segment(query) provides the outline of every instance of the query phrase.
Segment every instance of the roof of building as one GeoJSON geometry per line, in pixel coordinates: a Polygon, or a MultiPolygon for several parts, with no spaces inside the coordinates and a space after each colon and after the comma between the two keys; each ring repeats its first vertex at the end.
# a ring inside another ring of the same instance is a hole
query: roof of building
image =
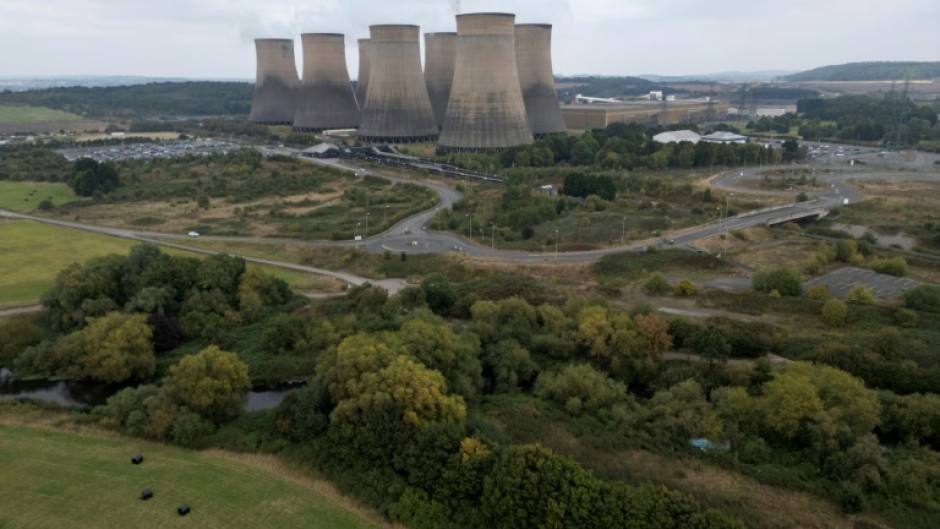
{"type": "Polygon", "coordinates": [[[328,152],[331,150],[337,150],[340,148],[336,145],[331,143],[320,143],[320,144],[313,146],[303,150],[302,152],[306,154],[323,154],[328,152]]]}
{"type": "Polygon", "coordinates": [[[741,143],[746,142],[748,138],[744,136],[730,132],[719,131],[708,135],[701,137],[701,141],[727,143],[741,143]]]}
{"type": "Polygon", "coordinates": [[[689,130],[679,130],[677,131],[669,131],[658,134],[653,137],[654,142],[666,144],[670,143],[689,142],[696,144],[701,140],[701,136],[696,132],[689,130]]]}

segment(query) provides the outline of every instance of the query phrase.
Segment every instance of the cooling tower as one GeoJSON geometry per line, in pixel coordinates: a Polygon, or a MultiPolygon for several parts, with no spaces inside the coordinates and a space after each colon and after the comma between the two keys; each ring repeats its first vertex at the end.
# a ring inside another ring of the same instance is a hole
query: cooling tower
{"type": "Polygon", "coordinates": [[[391,143],[431,141],[437,138],[438,132],[421,67],[419,27],[411,25],[377,25],[370,27],[371,38],[370,49],[371,59],[368,88],[359,133],[360,141],[368,143],[391,143]]]}
{"type": "Polygon", "coordinates": [[[371,54],[370,53],[370,39],[358,39],[359,55],[359,72],[357,77],[356,90],[356,99],[360,110],[364,108],[369,79],[371,54]]]}
{"type": "Polygon", "coordinates": [[[515,51],[515,16],[511,14],[483,13],[457,15],[457,50],[454,82],[438,146],[444,150],[495,150],[532,143],[533,136],[528,124],[520,84],[515,51]]]}
{"type": "Polygon", "coordinates": [[[456,56],[456,33],[426,33],[425,38],[425,68],[424,75],[427,88],[435,118],[438,127],[442,127],[445,116],[453,82],[456,56]]]}
{"type": "Polygon", "coordinates": [[[344,38],[342,34],[308,33],[301,36],[303,45],[304,59],[303,79],[298,93],[296,111],[293,124],[294,130],[308,132],[319,132],[326,129],[356,128],[359,123],[359,111],[349,76],[346,63],[344,38]]]}
{"type": "Polygon", "coordinates": [[[515,26],[516,52],[520,83],[529,125],[536,138],[555,133],[564,133],[566,128],[558,101],[553,74],[551,51],[551,38],[552,26],[548,24],[524,24],[515,26]]]}
{"type": "Polygon", "coordinates": [[[249,121],[257,123],[277,125],[291,125],[294,119],[296,90],[299,84],[295,62],[293,41],[289,39],[255,39],[257,62],[256,82],[249,121]]]}

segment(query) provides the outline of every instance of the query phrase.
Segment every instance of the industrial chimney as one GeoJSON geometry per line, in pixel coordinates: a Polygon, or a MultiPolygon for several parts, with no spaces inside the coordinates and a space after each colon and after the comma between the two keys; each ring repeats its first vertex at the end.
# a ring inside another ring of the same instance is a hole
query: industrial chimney
{"type": "Polygon", "coordinates": [[[494,150],[533,143],[533,136],[528,124],[520,84],[515,51],[515,15],[495,13],[457,15],[457,50],[454,82],[439,142],[441,150],[471,151],[494,150]]]}
{"type": "Polygon", "coordinates": [[[369,79],[371,54],[370,53],[370,39],[358,39],[359,57],[359,68],[356,86],[356,98],[360,111],[364,108],[369,79]]]}
{"type": "Polygon", "coordinates": [[[524,24],[515,26],[516,53],[520,82],[529,125],[536,138],[555,133],[564,133],[566,128],[558,102],[553,73],[551,51],[551,38],[552,26],[548,24],[524,24]]]}
{"type": "Polygon", "coordinates": [[[294,131],[317,132],[329,129],[356,128],[359,124],[359,111],[349,76],[346,63],[344,38],[342,34],[309,33],[301,35],[304,54],[304,63],[303,79],[298,94],[296,111],[293,124],[294,131]]]}
{"type": "Polygon", "coordinates": [[[427,88],[435,118],[438,127],[442,126],[444,120],[453,82],[456,57],[456,42],[457,34],[452,32],[446,33],[425,33],[425,68],[424,75],[427,88]]]}
{"type": "Polygon", "coordinates": [[[371,40],[370,49],[371,58],[368,88],[359,133],[359,140],[367,143],[432,141],[437,138],[438,132],[421,67],[419,27],[412,25],[376,25],[370,27],[371,40]]]}
{"type": "Polygon", "coordinates": [[[294,56],[294,42],[290,39],[255,39],[257,62],[256,81],[249,121],[257,123],[275,125],[291,125],[294,119],[296,90],[299,84],[294,56]]]}

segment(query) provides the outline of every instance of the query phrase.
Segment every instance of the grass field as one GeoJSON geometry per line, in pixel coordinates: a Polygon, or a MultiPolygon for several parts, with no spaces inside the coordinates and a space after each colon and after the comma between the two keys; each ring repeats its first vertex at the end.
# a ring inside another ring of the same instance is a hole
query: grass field
{"type": "Polygon", "coordinates": [[[12,425],[0,425],[0,464],[4,477],[0,486],[0,528],[47,527],[93,528],[97,529],[161,527],[238,528],[316,528],[345,529],[377,527],[316,490],[317,482],[297,476],[281,477],[287,471],[275,459],[210,452],[198,453],[133,439],[57,432],[12,425]],[[192,510],[188,516],[179,516],[175,510],[182,503],[190,504],[192,510]],[[143,488],[152,488],[154,495],[149,501],[141,501],[138,496],[143,488]],[[144,463],[134,466],[129,458],[137,453],[144,455],[144,463]]]}
{"type": "MultiPolygon", "coordinates": [[[[73,262],[84,262],[93,257],[115,253],[126,255],[137,242],[86,232],[26,221],[0,221],[0,306],[23,304],[37,301],[42,293],[51,287],[59,271],[73,262]]],[[[319,290],[324,280],[319,276],[268,267],[260,267],[263,271],[284,280],[297,290],[319,290]]],[[[163,250],[174,255],[202,255],[172,250],[163,250]]],[[[325,289],[332,291],[332,282],[325,281],[325,289]]]]}
{"type": "Polygon", "coordinates": [[[48,199],[57,207],[79,199],[65,183],[0,181],[0,208],[21,212],[27,212],[35,210],[41,201],[48,199]]]}
{"type": "Polygon", "coordinates": [[[42,107],[0,105],[0,123],[29,123],[52,122],[77,121],[84,119],[80,116],[66,112],[42,107]]]}

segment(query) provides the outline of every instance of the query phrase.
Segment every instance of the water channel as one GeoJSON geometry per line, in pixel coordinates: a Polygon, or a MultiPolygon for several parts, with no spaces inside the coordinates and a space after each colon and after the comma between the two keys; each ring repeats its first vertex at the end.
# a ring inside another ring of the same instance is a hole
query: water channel
{"type": "MultiPolygon", "coordinates": [[[[105,403],[108,398],[123,388],[123,386],[82,381],[57,381],[39,380],[31,381],[0,379],[0,401],[11,400],[26,400],[50,403],[68,408],[86,410],[105,403]]],[[[248,392],[243,411],[250,412],[271,409],[278,406],[288,391],[297,387],[295,386],[269,389],[259,389],[248,392]]]]}

